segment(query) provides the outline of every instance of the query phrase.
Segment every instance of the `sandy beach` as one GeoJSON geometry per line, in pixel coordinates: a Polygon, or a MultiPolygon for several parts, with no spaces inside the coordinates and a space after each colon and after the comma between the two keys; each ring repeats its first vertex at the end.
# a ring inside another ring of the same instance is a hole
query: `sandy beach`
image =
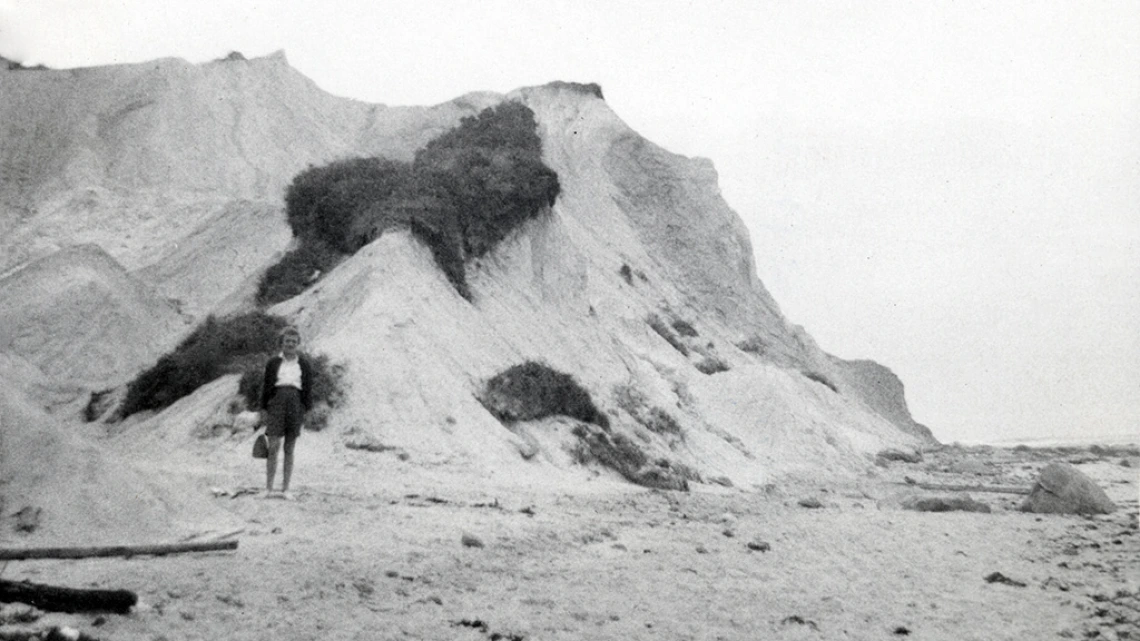
{"type": "MultiPolygon", "coordinates": [[[[1045,450],[945,447],[914,464],[893,462],[849,483],[822,485],[803,480],[747,489],[698,484],[688,493],[645,490],[600,474],[574,488],[528,490],[503,479],[477,484],[448,468],[424,471],[389,453],[345,452],[344,465],[315,470],[300,456],[296,501],[259,498],[254,492],[258,469],[252,464],[199,478],[198,491],[220,493],[213,502],[240,524],[236,534],[217,530],[198,533],[197,541],[230,534],[241,543],[236,552],[116,559],[30,561],[9,563],[3,578],[80,587],[126,588],[138,592],[141,604],[129,615],[44,615],[39,624],[68,625],[100,639],[749,639],[951,639],[1140,638],[1140,533],[1137,529],[1137,458],[1090,454],[1087,449],[1045,450]],[[1093,517],[1026,514],[1015,510],[1025,496],[1001,492],[971,492],[993,513],[909,511],[900,507],[907,497],[961,495],[921,489],[937,484],[1027,488],[1037,469],[1050,460],[1070,460],[1101,485],[1120,508],[1113,514],[1093,517]]],[[[326,434],[307,435],[312,463],[326,434]]]]}

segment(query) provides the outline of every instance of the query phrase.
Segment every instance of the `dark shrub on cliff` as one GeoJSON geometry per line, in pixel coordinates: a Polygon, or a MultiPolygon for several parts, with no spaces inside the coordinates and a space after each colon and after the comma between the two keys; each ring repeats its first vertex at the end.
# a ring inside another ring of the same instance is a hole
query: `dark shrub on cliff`
{"type": "Polygon", "coordinates": [[[513,366],[495,376],[487,382],[481,401],[488,410],[502,421],[520,421],[535,420],[554,415],[563,415],[606,428],[610,427],[608,417],[597,409],[588,392],[577,383],[570,375],[559,372],[541,363],[530,361],[513,366]]]}
{"type": "Polygon", "coordinates": [[[139,411],[165,408],[205,384],[225,374],[241,372],[250,358],[276,350],[278,333],[288,323],[285,319],[260,312],[254,312],[219,320],[211,315],[170,353],[161,357],[157,363],[130,382],[120,412],[124,417],[139,411]]]}
{"type": "Polygon", "coordinates": [[[286,253],[279,262],[273,265],[264,272],[259,281],[257,295],[257,303],[265,307],[293,297],[301,293],[339,262],[345,256],[322,239],[314,239],[307,242],[302,243],[295,249],[286,253]]]}
{"type": "Polygon", "coordinates": [[[437,263],[460,294],[471,301],[464,266],[466,259],[485,255],[515,229],[554,203],[561,189],[556,174],[541,160],[541,142],[532,110],[519,102],[506,102],[462,119],[459,125],[429,142],[410,164],[379,158],[357,158],[341,160],[319,167],[310,167],[297,175],[287,189],[285,198],[287,219],[300,244],[299,249],[289,254],[263,277],[259,299],[263,304],[294,296],[312,284],[309,276],[331,262],[327,250],[309,247],[318,242],[341,254],[350,255],[392,227],[406,227],[430,248],[437,263]]]}

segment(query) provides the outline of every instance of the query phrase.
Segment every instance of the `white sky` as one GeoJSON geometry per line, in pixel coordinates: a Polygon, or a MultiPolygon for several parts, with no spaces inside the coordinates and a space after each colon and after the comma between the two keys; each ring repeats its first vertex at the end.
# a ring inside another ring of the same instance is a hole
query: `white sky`
{"type": "Polygon", "coordinates": [[[32,64],[65,67],[131,62],[175,55],[198,63],[238,49],[250,58],[284,48],[292,65],[331,93],[385,104],[435,104],[474,90],[507,91],[556,79],[600,83],[614,111],[644,135],[673,152],[710,157],[720,171],[722,191],[752,231],[760,276],[792,321],[804,325],[825,349],[844,357],[877,359],[902,376],[913,413],[943,440],[992,440],[1036,436],[1140,435],[1140,2],[987,2],[525,1],[289,1],[0,0],[0,54],[32,64]]]}

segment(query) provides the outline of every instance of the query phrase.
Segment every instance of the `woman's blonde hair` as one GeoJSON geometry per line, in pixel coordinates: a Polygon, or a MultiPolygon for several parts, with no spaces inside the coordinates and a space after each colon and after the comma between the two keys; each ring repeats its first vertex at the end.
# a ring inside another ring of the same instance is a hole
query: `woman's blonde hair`
{"type": "Polygon", "coordinates": [[[294,326],[287,326],[279,332],[278,341],[279,345],[283,344],[284,340],[287,336],[291,336],[296,337],[300,342],[301,336],[299,330],[294,326]]]}

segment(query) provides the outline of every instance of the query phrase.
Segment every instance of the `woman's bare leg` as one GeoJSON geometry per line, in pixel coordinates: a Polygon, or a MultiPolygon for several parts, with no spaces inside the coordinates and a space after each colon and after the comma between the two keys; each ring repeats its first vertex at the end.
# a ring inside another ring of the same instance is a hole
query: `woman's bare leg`
{"type": "Polygon", "coordinates": [[[294,459],[294,448],[296,439],[286,437],[284,443],[283,485],[282,488],[283,492],[288,492],[290,484],[294,459]]]}
{"type": "MultiPolygon", "coordinates": [[[[281,443],[281,437],[272,436],[268,436],[268,456],[266,460],[266,492],[272,492],[276,473],[277,461],[277,456],[281,443]]],[[[291,471],[291,457],[286,454],[286,467],[285,471],[287,488],[288,476],[291,471]]]]}

